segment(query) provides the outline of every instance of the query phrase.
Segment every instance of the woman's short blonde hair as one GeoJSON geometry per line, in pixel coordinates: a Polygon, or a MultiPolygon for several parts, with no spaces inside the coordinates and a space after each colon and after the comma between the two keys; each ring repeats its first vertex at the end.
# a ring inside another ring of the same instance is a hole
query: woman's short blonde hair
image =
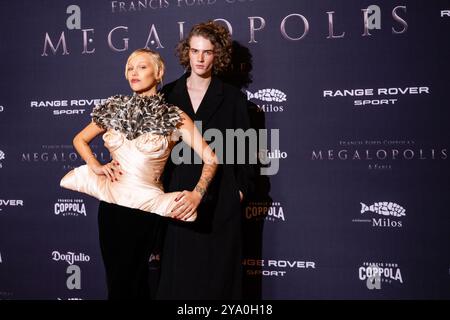
{"type": "Polygon", "coordinates": [[[127,60],[125,67],[125,77],[128,81],[127,71],[130,60],[140,54],[148,54],[151,58],[152,61],[155,68],[155,76],[157,79],[158,83],[161,82],[164,75],[165,69],[165,65],[163,60],[159,53],[155,51],[145,48],[140,48],[142,49],[138,49],[131,53],[127,60]]]}

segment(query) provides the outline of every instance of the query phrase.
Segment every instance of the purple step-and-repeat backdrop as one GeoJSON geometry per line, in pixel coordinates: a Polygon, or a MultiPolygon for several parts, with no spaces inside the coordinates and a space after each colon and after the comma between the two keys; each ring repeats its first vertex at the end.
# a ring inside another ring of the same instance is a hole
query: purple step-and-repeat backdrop
{"type": "MultiPolygon", "coordinates": [[[[38,1],[13,0],[0,3],[0,45],[2,78],[0,96],[0,299],[104,299],[107,293],[97,234],[97,199],[59,188],[59,180],[69,170],[83,163],[71,144],[73,136],[90,121],[90,112],[95,104],[110,95],[131,93],[122,71],[127,57],[135,49],[145,47],[158,50],[167,62],[166,84],[184,73],[173,52],[176,43],[187,34],[193,24],[210,19],[219,21],[229,28],[235,41],[234,79],[249,99],[250,111],[255,127],[278,130],[280,141],[259,153],[278,168],[276,174],[259,177],[256,191],[242,213],[244,224],[244,280],[246,297],[270,299],[383,299],[450,298],[450,213],[448,197],[450,182],[448,151],[450,140],[448,96],[450,81],[450,1],[384,1],[210,0],[38,1]]],[[[103,162],[109,159],[100,139],[95,139],[92,149],[103,162]]],[[[159,258],[154,255],[150,266],[157,268],[159,258]]]]}

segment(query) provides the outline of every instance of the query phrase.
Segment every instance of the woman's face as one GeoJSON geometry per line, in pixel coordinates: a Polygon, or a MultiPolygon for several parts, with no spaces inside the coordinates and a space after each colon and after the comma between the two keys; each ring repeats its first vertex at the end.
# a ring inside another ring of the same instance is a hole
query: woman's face
{"type": "Polygon", "coordinates": [[[156,93],[157,80],[156,69],[151,57],[145,53],[140,53],[134,57],[128,62],[127,69],[127,77],[130,86],[133,91],[139,94],[144,95],[150,95],[156,93]]]}
{"type": "Polygon", "coordinates": [[[190,66],[193,73],[200,77],[205,78],[211,77],[213,64],[214,60],[214,47],[211,41],[201,36],[192,36],[189,43],[190,48],[189,51],[190,66]]]}

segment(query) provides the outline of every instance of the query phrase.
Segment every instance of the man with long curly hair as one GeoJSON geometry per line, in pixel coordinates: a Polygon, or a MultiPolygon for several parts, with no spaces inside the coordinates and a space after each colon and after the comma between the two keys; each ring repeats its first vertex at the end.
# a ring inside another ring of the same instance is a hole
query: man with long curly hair
{"type": "MultiPolygon", "coordinates": [[[[162,254],[161,277],[158,293],[158,299],[242,299],[242,266],[241,203],[248,193],[251,173],[251,167],[245,164],[225,163],[218,166],[216,175],[198,208],[197,220],[192,223],[168,221],[162,254]]],[[[230,35],[227,29],[219,24],[212,21],[198,24],[193,27],[186,39],[180,42],[177,48],[177,54],[181,65],[186,68],[186,73],[179,79],[165,86],[162,91],[168,102],[178,106],[195,121],[201,121],[203,131],[213,128],[220,130],[225,141],[226,129],[241,129],[245,130],[249,128],[246,99],[238,89],[221,81],[218,76],[230,66],[232,48],[230,35]]],[[[165,186],[166,192],[183,189],[192,190],[200,176],[202,165],[192,163],[175,164],[169,161],[165,171],[165,186]]],[[[183,198],[179,203],[175,210],[183,210],[183,198]]],[[[222,159],[227,159],[224,149],[222,159]]],[[[206,190],[197,190],[203,194],[206,190]]]]}

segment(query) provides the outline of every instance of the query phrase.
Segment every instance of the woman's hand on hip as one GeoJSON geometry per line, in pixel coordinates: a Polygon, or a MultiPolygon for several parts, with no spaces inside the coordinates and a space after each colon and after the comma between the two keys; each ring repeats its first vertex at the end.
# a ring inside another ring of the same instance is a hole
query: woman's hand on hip
{"type": "Polygon", "coordinates": [[[197,191],[190,191],[184,190],[174,199],[177,203],[172,210],[172,218],[186,221],[187,220],[195,220],[197,215],[197,209],[200,203],[202,198],[201,194],[197,191]]]}
{"type": "Polygon", "coordinates": [[[118,177],[123,174],[122,173],[120,169],[120,164],[116,161],[112,161],[104,165],[97,163],[88,164],[89,167],[95,174],[100,175],[104,175],[113,182],[118,181],[118,177]]]}

